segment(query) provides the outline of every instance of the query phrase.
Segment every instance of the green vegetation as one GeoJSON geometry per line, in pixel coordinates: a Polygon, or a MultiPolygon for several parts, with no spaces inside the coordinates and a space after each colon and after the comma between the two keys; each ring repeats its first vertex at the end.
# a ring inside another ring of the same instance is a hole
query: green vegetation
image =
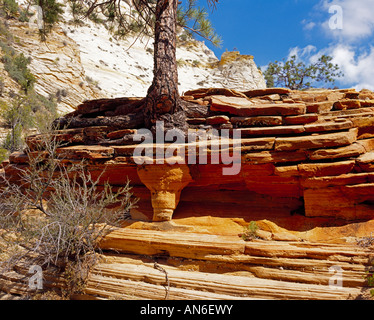
{"type": "Polygon", "coordinates": [[[1,147],[7,150],[11,153],[15,151],[19,150],[24,146],[23,137],[22,133],[24,129],[30,128],[32,120],[29,116],[31,110],[30,110],[29,106],[24,106],[21,101],[14,100],[14,101],[11,105],[3,103],[0,107],[0,116],[4,119],[6,127],[10,129],[10,130],[5,139],[1,142],[1,147]]]}
{"type": "Polygon", "coordinates": [[[13,49],[12,51],[4,50],[6,52],[0,60],[4,63],[4,67],[12,79],[19,83],[21,87],[26,93],[32,89],[34,84],[36,80],[35,78],[28,68],[28,64],[30,63],[30,59],[25,57],[23,54],[24,53],[16,54],[13,49]]]}
{"type": "Polygon", "coordinates": [[[186,2],[186,6],[179,6],[177,16],[178,25],[184,28],[188,37],[191,38],[195,35],[199,36],[210,41],[214,46],[220,46],[223,40],[216,34],[211,22],[208,18],[208,14],[205,8],[198,7],[196,4],[197,0],[190,0],[186,2]]]}
{"type": "MultiPolygon", "coordinates": [[[[373,262],[371,267],[369,271],[366,271],[366,277],[367,285],[372,288],[374,288],[374,262],[373,262]]],[[[374,289],[371,289],[370,292],[371,296],[374,297],[374,289]]]]}
{"type": "Polygon", "coordinates": [[[21,87],[24,91],[26,93],[32,89],[34,84],[36,80],[32,74],[28,67],[30,63],[30,58],[26,58],[23,53],[17,53],[12,46],[12,45],[15,40],[4,21],[0,21],[0,47],[3,54],[1,58],[1,61],[4,65],[5,70],[7,71],[10,77],[20,84],[21,87]]]}
{"type": "Polygon", "coordinates": [[[43,21],[43,28],[39,30],[40,34],[42,40],[45,41],[46,39],[47,34],[52,30],[53,26],[57,24],[62,19],[62,15],[64,11],[63,8],[65,6],[59,3],[55,0],[35,0],[35,4],[41,7],[43,15],[42,17],[43,21]]]}
{"type": "Polygon", "coordinates": [[[54,266],[66,271],[63,274],[67,283],[68,292],[63,293],[67,299],[70,295],[81,289],[84,284],[84,279],[90,268],[98,259],[97,241],[129,217],[129,211],[137,201],[132,198],[131,189],[128,183],[115,191],[107,183],[103,186],[99,184],[101,176],[93,178],[83,162],[66,168],[57,158],[57,148],[63,146],[56,139],[52,131],[48,127],[34,144],[32,150],[25,148],[29,161],[29,166],[27,170],[19,169],[19,176],[23,184],[15,184],[8,182],[0,191],[0,226],[0,272],[11,270],[14,265],[21,260],[27,265],[38,265],[44,268],[54,266]],[[36,154],[35,150],[43,150],[36,154]]]}
{"type": "Polygon", "coordinates": [[[332,57],[325,55],[321,56],[316,63],[308,65],[301,61],[298,61],[295,55],[286,61],[279,62],[277,61],[269,63],[267,70],[263,73],[267,82],[267,86],[270,87],[279,86],[289,88],[293,90],[300,90],[312,88],[314,84],[329,83],[334,84],[336,78],[344,75],[339,71],[339,66],[332,63],[332,57]]]}
{"type": "MultiPolygon", "coordinates": [[[[4,78],[0,79],[1,98],[0,101],[0,116],[4,125],[9,131],[4,140],[0,142],[0,162],[4,161],[9,153],[20,150],[24,148],[24,137],[31,129],[41,125],[50,119],[57,117],[57,105],[54,97],[46,98],[38,94],[34,90],[34,86],[36,79],[29,69],[30,59],[26,57],[23,53],[18,53],[13,47],[14,38],[4,21],[0,19],[0,47],[2,52],[1,61],[4,65],[5,70],[11,78],[19,84],[20,88],[19,92],[15,92],[11,90],[5,92],[4,78]]],[[[66,94],[66,92],[60,92],[60,96],[66,94]]]]}
{"type": "Polygon", "coordinates": [[[25,9],[21,9],[17,4],[16,0],[0,0],[0,15],[8,19],[17,19],[22,22],[28,22],[29,20],[30,14],[28,10],[30,5],[37,5],[42,9],[42,13],[43,27],[39,31],[42,42],[46,40],[46,35],[52,30],[53,26],[57,24],[62,18],[64,4],[59,3],[55,0],[31,0],[28,4],[25,9]]]}
{"type": "Polygon", "coordinates": [[[251,221],[248,226],[244,229],[244,233],[242,235],[242,239],[245,241],[250,241],[258,238],[257,233],[257,232],[259,229],[259,227],[255,221],[251,221]]]}
{"type": "Polygon", "coordinates": [[[2,0],[1,2],[1,6],[5,14],[7,19],[12,18],[16,18],[19,10],[17,2],[14,0],[2,0]]]}
{"type": "Polygon", "coordinates": [[[22,22],[26,22],[29,21],[29,16],[30,16],[27,10],[28,9],[21,9],[16,1],[17,0],[0,0],[0,16],[4,17],[7,19],[17,19],[22,22]]]}
{"type": "Polygon", "coordinates": [[[57,106],[54,100],[49,100],[42,96],[37,94],[33,91],[27,93],[29,94],[14,97],[11,103],[0,102],[0,116],[3,120],[6,127],[10,129],[6,137],[0,146],[4,149],[8,150],[11,153],[20,150],[24,147],[24,136],[33,128],[42,126],[47,121],[51,121],[57,117],[57,106]]]}
{"type": "Polygon", "coordinates": [[[3,148],[0,148],[0,163],[1,163],[8,158],[8,150],[3,148]]]}

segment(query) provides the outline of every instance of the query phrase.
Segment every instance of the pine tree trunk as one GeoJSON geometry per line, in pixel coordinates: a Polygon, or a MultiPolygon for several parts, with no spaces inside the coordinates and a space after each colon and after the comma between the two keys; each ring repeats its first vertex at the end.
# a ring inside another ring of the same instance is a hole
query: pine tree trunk
{"type": "Polygon", "coordinates": [[[158,0],[156,8],[154,55],[154,77],[153,82],[148,91],[145,104],[145,123],[150,128],[154,128],[156,121],[164,121],[165,129],[178,128],[186,132],[186,117],[182,107],[182,102],[179,95],[178,88],[178,77],[176,55],[176,27],[178,0],[158,0]]]}

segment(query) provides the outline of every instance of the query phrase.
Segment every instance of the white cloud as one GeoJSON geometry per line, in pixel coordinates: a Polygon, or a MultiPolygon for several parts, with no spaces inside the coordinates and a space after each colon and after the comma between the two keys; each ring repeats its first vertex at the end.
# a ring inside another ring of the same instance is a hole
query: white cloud
{"type": "Polygon", "coordinates": [[[352,47],[348,45],[339,44],[333,47],[327,49],[328,53],[333,57],[333,62],[338,64],[345,76],[339,81],[343,84],[348,86],[352,86],[358,89],[366,88],[367,89],[374,90],[374,77],[373,73],[374,67],[374,47],[371,46],[368,50],[360,54],[357,54],[357,48],[352,47]]]}
{"type": "Polygon", "coordinates": [[[326,54],[333,57],[333,63],[338,64],[345,77],[337,79],[338,86],[352,87],[359,89],[366,88],[374,91],[374,0],[320,0],[318,4],[314,7],[315,11],[310,15],[315,19],[305,19],[301,22],[306,32],[317,32],[319,26],[324,31],[324,35],[332,41],[327,47],[322,48],[309,45],[304,48],[291,48],[289,56],[295,53],[298,58],[307,63],[312,63],[322,55],[326,54]],[[339,21],[335,18],[342,18],[342,29],[330,29],[339,21]],[[337,10],[336,6],[340,6],[342,15],[337,10]]]}
{"type": "Polygon", "coordinates": [[[318,51],[316,47],[309,45],[304,48],[295,47],[290,49],[289,56],[296,55],[301,60],[308,64],[316,62],[319,57],[324,54],[331,56],[333,58],[332,62],[339,65],[340,69],[345,75],[337,80],[341,86],[356,88],[358,90],[365,88],[374,91],[374,47],[370,46],[367,50],[359,54],[357,47],[346,44],[339,43],[318,51]]]}
{"type": "Polygon", "coordinates": [[[370,37],[374,32],[374,0],[322,0],[320,4],[320,9],[328,13],[331,6],[336,5],[340,6],[342,8],[343,16],[343,28],[340,30],[332,30],[330,27],[330,19],[334,16],[329,13],[329,19],[325,21],[322,25],[327,34],[341,41],[348,41],[352,43],[370,37]]]}
{"type": "Polygon", "coordinates": [[[317,25],[315,22],[306,20],[305,19],[301,22],[303,26],[303,28],[304,30],[309,31],[313,30],[317,25]]]}
{"type": "Polygon", "coordinates": [[[296,59],[305,60],[310,60],[313,55],[317,50],[317,48],[316,47],[312,45],[309,45],[303,48],[296,47],[292,48],[289,51],[288,58],[289,60],[292,56],[296,56],[298,58],[296,59]]]}

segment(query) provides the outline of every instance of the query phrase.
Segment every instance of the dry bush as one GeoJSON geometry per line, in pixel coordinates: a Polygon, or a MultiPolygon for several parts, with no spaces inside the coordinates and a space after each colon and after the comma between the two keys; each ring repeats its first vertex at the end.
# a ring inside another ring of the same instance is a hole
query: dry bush
{"type": "Polygon", "coordinates": [[[69,166],[63,165],[56,152],[61,145],[51,133],[38,136],[40,141],[31,150],[27,150],[30,165],[25,169],[19,169],[17,183],[7,181],[6,186],[0,193],[0,245],[0,272],[10,269],[20,261],[28,260],[29,265],[39,265],[43,267],[52,265],[59,266],[68,266],[71,274],[72,262],[77,274],[87,274],[87,264],[91,265],[95,263],[98,251],[97,242],[114,228],[119,226],[121,222],[129,217],[129,212],[136,202],[133,198],[129,184],[115,191],[107,182],[103,187],[99,185],[100,176],[94,180],[86,169],[83,162],[69,166]]]}

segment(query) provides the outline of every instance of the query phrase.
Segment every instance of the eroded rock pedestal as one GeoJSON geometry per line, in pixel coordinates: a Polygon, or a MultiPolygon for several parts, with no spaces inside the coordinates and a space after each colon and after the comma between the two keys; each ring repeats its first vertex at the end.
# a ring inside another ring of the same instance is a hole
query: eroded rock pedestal
{"type": "Polygon", "coordinates": [[[162,165],[153,164],[151,165],[139,166],[137,170],[140,179],[151,192],[151,200],[154,213],[153,217],[153,221],[157,222],[160,221],[168,221],[172,220],[172,216],[179,203],[181,190],[192,181],[188,166],[186,165],[171,166],[166,164],[162,165]]]}

